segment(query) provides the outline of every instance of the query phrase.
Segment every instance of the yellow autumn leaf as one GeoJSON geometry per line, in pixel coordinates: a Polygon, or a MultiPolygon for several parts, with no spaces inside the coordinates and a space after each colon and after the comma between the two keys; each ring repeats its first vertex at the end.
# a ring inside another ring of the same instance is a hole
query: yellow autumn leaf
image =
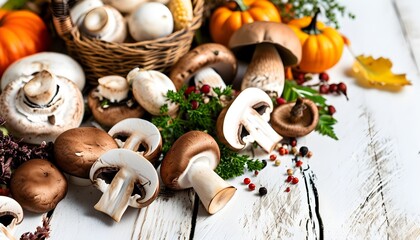
{"type": "Polygon", "coordinates": [[[410,81],[406,79],[406,74],[395,74],[391,72],[392,63],[389,59],[381,57],[376,59],[370,56],[359,55],[357,56],[352,69],[353,71],[360,80],[364,80],[373,85],[388,86],[401,87],[407,85],[411,85],[410,81]]]}

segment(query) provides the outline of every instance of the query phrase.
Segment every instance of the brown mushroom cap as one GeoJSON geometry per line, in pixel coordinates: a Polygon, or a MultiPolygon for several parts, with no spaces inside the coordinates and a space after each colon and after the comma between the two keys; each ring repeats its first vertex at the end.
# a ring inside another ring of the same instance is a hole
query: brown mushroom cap
{"type": "Polygon", "coordinates": [[[41,159],[33,159],[24,163],[16,169],[11,178],[10,187],[11,193],[14,199],[26,210],[38,213],[45,213],[55,208],[59,201],[61,201],[65,196],[67,192],[67,181],[65,177],[52,163],[47,160],[41,159]]]}
{"type": "Polygon", "coordinates": [[[224,46],[216,43],[207,43],[198,46],[179,59],[177,63],[173,67],[168,77],[173,81],[176,88],[178,90],[185,84],[201,69],[208,67],[213,68],[222,78],[229,85],[236,75],[237,67],[236,58],[230,50],[224,46]]]}
{"type": "Polygon", "coordinates": [[[204,132],[200,131],[191,131],[186,133],[177,139],[165,156],[163,160],[161,165],[160,172],[162,179],[163,183],[168,187],[174,189],[185,189],[178,184],[178,178],[184,173],[193,157],[203,152],[207,151],[211,151],[214,156],[214,163],[211,164],[214,170],[220,161],[220,151],[217,142],[208,134],[204,132]]]}
{"type": "Polygon", "coordinates": [[[111,105],[107,108],[103,108],[99,99],[95,94],[96,89],[93,89],[88,96],[88,105],[90,109],[95,120],[101,125],[105,127],[111,127],[120,121],[124,119],[131,118],[139,118],[143,116],[146,111],[137,103],[131,107],[127,106],[126,104],[116,105],[111,105]]]}
{"type": "Polygon", "coordinates": [[[80,127],[67,130],[58,136],[54,144],[54,155],[57,166],[65,172],[71,175],[88,179],[91,166],[102,154],[109,150],[118,148],[116,141],[106,132],[97,128],[91,127],[80,127]]]}
{"type": "Polygon", "coordinates": [[[302,49],[301,44],[297,36],[290,27],[283,23],[260,21],[256,21],[256,22],[245,24],[234,33],[230,39],[229,46],[238,58],[245,61],[250,61],[253,55],[256,45],[263,43],[270,43],[274,45],[280,54],[284,66],[292,66],[297,64],[300,62],[302,54],[302,49]]]}
{"type": "Polygon", "coordinates": [[[299,99],[296,102],[292,102],[281,105],[275,108],[271,115],[271,124],[273,129],[279,134],[285,137],[301,137],[306,135],[313,131],[317,125],[319,118],[318,109],[315,103],[308,99],[299,99]]]}

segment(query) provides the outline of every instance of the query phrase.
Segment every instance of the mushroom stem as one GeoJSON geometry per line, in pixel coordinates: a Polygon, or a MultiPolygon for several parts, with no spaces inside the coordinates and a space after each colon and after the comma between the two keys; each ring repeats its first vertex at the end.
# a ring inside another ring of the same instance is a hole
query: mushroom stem
{"type": "Polygon", "coordinates": [[[51,102],[57,90],[56,77],[51,73],[45,70],[38,73],[28,82],[24,85],[23,89],[25,97],[31,102],[40,106],[46,105],[51,102]]]}
{"type": "Polygon", "coordinates": [[[201,201],[205,208],[210,214],[214,214],[226,205],[233,196],[236,191],[236,188],[232,186],[225,181],[218,175],[209,167],[208,159],[206,157],[202,157],[197,159],[191,164],[189,169],[187,173],[187,180],[191,183],[193,188],[198,195],[201,201]]]}
{"type": "Polygon", "coordinates": [[[291,123],[296,123],[301,119],[303,115],[303,111],[307,108],[305,104],[304,105],[303,100],[302,98],[298,98],[296,101],[295,105],[292,108],[290,112],[290,118],[289,118],[291,123]]]}
{"type": "Polygon", "coordinates": [[[111,76],[107,76],[99,78],[98,81],[99,84],[97,88],[98,88],[99,94],[112,102],[119,102],[127,98],[129,90],[129,86],[128,81],[124,78],[120,76],[114,75],[109,75],[111,76]]]}
{"type": "MultiPolygon", "coordinates": [[[[135,181],[134,174],[127,169],[121,168],[117,173],[113,179],[110,185],[103,194],[98,202],[94,207],[97,210],[107,214],[113,218],[117,222],[119,222],[123,214],[128,207],[131,194],[133,192],[135,181]]],[[[95,184],[100,184],[100,181],[104,180],[96,179],[97,183],[95,184]]]]}
{"type": "Polygon", "coordinates": [[[277,97],[281,96],[284,86],[284,68],[283,63],[279,54],[275,46],[269,43],[262,43],[257,45],[250,64],[249,64],[245,73],[242,81],[241,88],[243,90],[250,87],[256,87],[261,89],[268,93],[275,93],[277,97]]]}
{"type": "Polygon", "coordinates": [[[256,141],[266,152],[271,152],[277,144],[282,138],[261,116],[255,109],[251,108],[247,108],[244,112],[242,116],[241,123],[246,130],[247,130],[249,134],[246,138],[248,138],[246,142],[252,142],[256,141]]]}
{"type": "Polygon", "coordinates": [[[210,95],[215,96],[216,96],[216,94],[213,90],[213,88],[219,88],[222,90],[226,88],[226,85],[222,78],[213,68],[208,67],[202,69],[197,72],[194,78],[196,87],[201,88],[204,84],[208,85],[212,88],[210,94],[210,95]]]}

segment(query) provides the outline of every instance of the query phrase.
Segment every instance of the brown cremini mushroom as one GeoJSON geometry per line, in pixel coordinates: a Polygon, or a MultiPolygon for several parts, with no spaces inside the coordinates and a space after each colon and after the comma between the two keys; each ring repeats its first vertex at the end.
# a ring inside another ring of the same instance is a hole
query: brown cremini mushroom
{"type": "Polygon", "coordinates": [[[273,128],[276,132],[284,137],[300,137],[304,136],[308,134],[316,128],[319,119],[318,108],[314,102],[308,99],[297,98],[296,102],[292,102],[280,105],[274,109],[271,115],[271,120],[270,122],[273,128]]]}
{"type": "Polygon", "coordinates": [[[24,216],[23,209],[17,201],[12,198],[5,196],[0,196],[0,220],[1,218],[0,225],[0,239],[5,240],[16,240],[13,236],[16,229],[15,227],[22,222],[24,216]]]}
{"type": "Polygon", "coordinates": [[[44,213],[54,209],[59,202],[64,198],[67,192],[67,181],[64,175],[50,162],[44,159],[32,159],[20,165],[12,175],[10,183],[10,188],[12,196],[23,208],[29,211],[37,213],[44,213]]]}
{"type": "Polygon", "coordinates": [[[66,173],[80,178],[89,179],[89,175],[90,169],[94,162],[104,153],[109,150],[118,148],[116,141],[104,131],[93,127],[80,127],[67,130],[58,136],[54,144],[54,155],[57,166],[66,173]]]}
{"type": "Polygon", "coordinates": [[[220,150],[215,140],[209,134],[199,131],[191,131],[186,133],[177,139],[163,159],[160,169],[160,173],[163,183],[168,187],[176,190],[190,188],[192,187],[198,195],[205,208],[210,214],[214,214],[225,206],[233,196],[236,191],[236,189],[225,181],[213,171],[220,162],[220,150]]]}
{"type": "Polygon", "coordinates": [[[271,98],[262,90],[258,88],[252,87],[244,90],[238,95],[230,105],[222,110],[217,120],[217,135],[220,141],[232,149],[236,151],[242,150],[248,144],[256,142],[267,152],[271,152],[282,137],[274,131],[272,127],[267,123],[270,119],[270,114],[273,109],[273,104],[271,98]]]}
{"type": "Polygon", "coordinates": [[[184,84],[188,85],[190,79],[197,75],[203,74],[202,70],[207,72],[205,77],[195,81],[196,83],[200,82],[203,84],[204,82],[212,87],[223,87],[224,83],[229,84],[233,81],[237,71],[237,65],[236,58],[230,50],[221,44],[213,43],[205,43],[207,44],[202,44],[196,47],[180,58],[176,64],[172,68],[169,77],[174,83],[178,91],[184,84]]]}
{"type": "Polygon", "coordinates": [[[158,129],[155,125],[148,121],[142,119],[134,118],[129,118],[119,122],[110,129],[107,133],[118,143],[119,147],[131,150],[136,152],[140,152],[144,157],[153,163],[159,158],[161,152],[162,146],[162,138],[160,133],[158,129]]]}
{"type": "Polygon", "coordinates": [[[302,55],[302,48],[299,39],[290,27],[282,23],[259,21],[248,24],[245,24],[234,33],[230,39],[229,46],[238,58],[245,61],[250,62],[244,75],[241,86],[242,90],[249,87],[257,87],[262,89],[271,95],[271,93],[277,96],[281,96],[284,86],[284,66],[292,66],[299,63],[302,55]]]}
{"type": "Polygon", "coordinates": [[[94,184],[103,194],[97,204],[95,204],[94,208],[112,217],[118,223],[128,206],[139,208],[145,207],[152,203],[158,195],[159,191],[159,181],[157,172],[151,163],[141,155],[133,151],[126,149],[112,149],[103,154],[93,165],[90,171],[90,178],[94,184]]]}
{"type": "Polygon", "coordinates": [[[98,79],[98,86],[91,91],[88,96],[88,105],[95,120],[101,125],[108,128],[111,127],[121,120],[128,118],[135,118],[144,116],[145,111],[139,103],[131,96],[129,84],[125,78],[114,75],[106,76],[98,79]]]}

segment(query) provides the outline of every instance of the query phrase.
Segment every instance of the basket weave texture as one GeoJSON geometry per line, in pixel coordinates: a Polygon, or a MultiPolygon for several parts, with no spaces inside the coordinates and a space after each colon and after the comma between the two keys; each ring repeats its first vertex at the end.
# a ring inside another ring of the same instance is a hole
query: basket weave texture
{"type": "Polygon", "coordinates": [[[70,18],[69,5],[67,1],[59,0],[52,0],[51,5],[54,26],[59,36],[64,40],[69,55],[76,59],[82,66],[85,72],[87,80],[90,85],[97,85],[98,78],[109,75],[119,75],[125,77],[131,69],[138,67],[150,70],[157,70],[163,72],[169,70],[171,66],[177,62],[179,58],[188,52],[191,46],[195,32],[201,25],[204,6],[204,0],[192,0],[194,17],[190,27],[174,32],[167,36],[153,40],[130,43],[119,43],[107,42],[83,36],[79,31],[78,27],[74,26],[70,18]]]}

